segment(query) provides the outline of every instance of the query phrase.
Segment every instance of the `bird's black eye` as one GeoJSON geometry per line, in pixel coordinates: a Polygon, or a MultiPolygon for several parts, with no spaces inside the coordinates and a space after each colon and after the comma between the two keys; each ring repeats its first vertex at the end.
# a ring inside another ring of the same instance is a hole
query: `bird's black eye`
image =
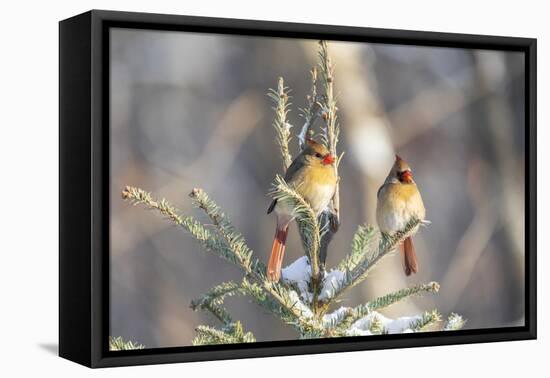
{"type": "Polygon", "coordinates": [[[321,158],[323,156],[319,153],[317,153],[314,155],[318,158],[321,158]]]}

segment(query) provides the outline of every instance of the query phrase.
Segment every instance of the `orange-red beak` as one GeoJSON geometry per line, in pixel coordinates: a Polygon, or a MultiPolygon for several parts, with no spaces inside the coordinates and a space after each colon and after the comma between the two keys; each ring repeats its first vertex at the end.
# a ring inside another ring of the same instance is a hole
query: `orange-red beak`
{"type": "Polygon", "coordinates": [[[329,165],[334,163],[335,162],[335,158],[330,154],[328,154],[323,158],[322,163],[325,165],[329,165]]]}
{"type": "Polygon", "coordinates": [[[413,181],[413,176],[411,171],[408,170],[401,173],[400,178],[401,182],[408,183],[412,183],[413,181]]]}

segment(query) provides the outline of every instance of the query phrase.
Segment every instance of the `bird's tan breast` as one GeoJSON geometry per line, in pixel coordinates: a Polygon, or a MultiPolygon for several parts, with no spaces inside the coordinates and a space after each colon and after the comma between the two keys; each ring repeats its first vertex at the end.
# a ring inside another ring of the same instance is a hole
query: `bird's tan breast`
{"type": "Polygon", "coordinates": [[[378,224],[381,230],[385,232],[395,232],[403,229],[413,216],[420,219],[425,219],[425,208],[419,191],[415,184],[390,183],[383,186],[379,193],[376,215],[378,224]]]}
{"type": "Polygon", "coordinates": [[[297,172],[289,183],[308,202],[316,213],[319,213],[326,209],[334,193],[336,185],[336,178],[333,166],[328,165],[326,166],[305,166],[297,172]]]}

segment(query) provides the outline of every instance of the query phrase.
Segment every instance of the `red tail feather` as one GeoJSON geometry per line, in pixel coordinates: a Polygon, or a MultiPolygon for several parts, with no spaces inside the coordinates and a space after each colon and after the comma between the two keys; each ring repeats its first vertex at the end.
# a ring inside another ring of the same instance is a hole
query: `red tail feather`
{"type": "Polygon", "coordinates": [[[267,276],[270,281],[279,281],[281,274],[282,263],[284,255],[288,230],[288,225],[282,229],[276,229],[276,231],[273,243],[272,249],[267,268],[267,276]]]}
{"type": "Polygon", "coordinates": [[[411,237],[407,237],[403,243],[402,253],[403,261],[403,265],[404,271],[407,276],[411,275],[413,273],[418,273],[418,264],[415,249],[411,237]]]}

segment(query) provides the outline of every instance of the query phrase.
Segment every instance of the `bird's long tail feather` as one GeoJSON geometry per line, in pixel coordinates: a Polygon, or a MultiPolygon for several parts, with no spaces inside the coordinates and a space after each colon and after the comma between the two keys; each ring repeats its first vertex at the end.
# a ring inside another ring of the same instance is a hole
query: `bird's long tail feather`
{"type": "Polygon", "coordinates": [[[413,273],[418,273],[418,264],[415,249],[413,244],[412,237],[408,237],[403,241],[402,251],[402,255],[403,265],[404,271],[407,276],[411,275],[413,273]]]}
{"type": "Polygon", "coordinates": [[[281,228],[277,228],[274,239],[272,249],[267,268],[267,276],[269,280],[276,282],[280,280],[281,274],[282,263],[285,251],[286,242],[288,231],[288,225],[281,228]]]}

